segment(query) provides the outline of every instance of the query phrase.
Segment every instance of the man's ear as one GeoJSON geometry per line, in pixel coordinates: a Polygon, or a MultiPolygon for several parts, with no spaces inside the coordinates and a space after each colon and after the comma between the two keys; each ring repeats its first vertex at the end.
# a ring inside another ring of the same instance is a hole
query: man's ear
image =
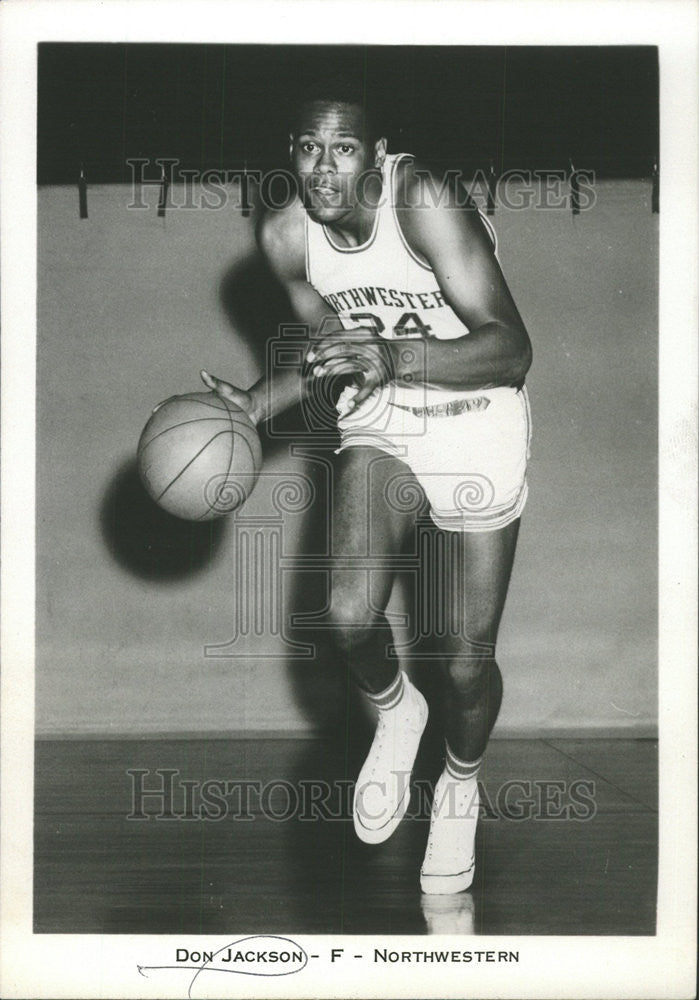
{"type": "Polygon", "coordinates": [[[384,136],[376,141],[374,148],[375,154],[374,162],[376,167],[379,168],[383,166],[387,153],[387,141],[384,136]]]}
{"type": "Polygon", "coordinates": [[[293,133],[289,133],[289,156],[291,160],[293,157],[293,153],[294,137],[293,133]]]}

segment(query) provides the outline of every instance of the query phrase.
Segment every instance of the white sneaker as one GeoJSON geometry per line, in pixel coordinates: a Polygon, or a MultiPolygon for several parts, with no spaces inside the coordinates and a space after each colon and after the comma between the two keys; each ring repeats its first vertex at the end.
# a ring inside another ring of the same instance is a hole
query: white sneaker
{"type": "Polygon", "coordinates": [[[427,847],[421,870],[420,882],[422,891],[427,894],[450,894],[460,892],[470,887],[475,873],[475,837],[479,808],[478,779],[458,780],[443,772],[435,787],[431,821],[427,847]]]}
{"type": "Polygon", "coordinates": [[[354,827],[358,837],[366,843],[378,844],[388,839],[398,826],[408,807],[410,796],[410,779],[420,740],[427,722],[428,710],[426,700],[403,673],[404,691],[400,702],[392,708],[379,710],[377,729],[370,751],[356,782],[353,805],[354,827]]]}

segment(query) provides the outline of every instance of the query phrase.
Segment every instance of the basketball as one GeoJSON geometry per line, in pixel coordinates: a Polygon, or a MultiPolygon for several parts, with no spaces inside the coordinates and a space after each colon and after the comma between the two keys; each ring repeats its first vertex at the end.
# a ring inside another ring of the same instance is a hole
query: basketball
{"type": "Polygon", "coordinates": [[[169,398],[155,408],[140,437],[137,454],[139,474],[147,493],[162,509],[179,518],[191,521],[207,521],[226,515],[244,503],[254,488],[262,461],[260,440],[254,425],[245,411],[213,392],[195,392],[169,398]]]}

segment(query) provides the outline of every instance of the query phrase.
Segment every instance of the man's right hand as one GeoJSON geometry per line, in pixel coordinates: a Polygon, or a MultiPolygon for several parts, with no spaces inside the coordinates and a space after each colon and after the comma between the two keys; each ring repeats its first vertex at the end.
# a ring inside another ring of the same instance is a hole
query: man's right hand
{"type": "Polygon", "coordinates": [[[250,391],[241,389],[219,378],[212,376],[205,370],[201,370],[200,375],[205,385],[220,396],[246,412],[254,424],[258,423],[262,415],[256,408],[254,396],[250,391]]]}

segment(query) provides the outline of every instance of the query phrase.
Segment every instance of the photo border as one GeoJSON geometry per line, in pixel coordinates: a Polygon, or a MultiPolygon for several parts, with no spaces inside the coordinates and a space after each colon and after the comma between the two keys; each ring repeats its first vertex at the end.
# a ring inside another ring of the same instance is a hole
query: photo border
{"type": "MultiPolygon", "coordinates": [[[[136,966],[162,964],[178,945],[191,943],[193,935],[33,935],[32,930],[32,868],[34,756],[34,616],[36,281],[36,46],[43,41],[407,44],[534,45],[658,45],[660,64],[660,341],[659,480],[660,603],[659,607],[660,855],[657,934],[653,937],[478,937],[479,949],[519,950],[517,965],[453,966],[397,966],[355,965],[351,977],[330,958],[332,946],[369,950],[367,938],[298,935],[300,945],[322,956],[307,975],[262,979],[247,977],[235,985],[236,995],[275,997],[545,997],[676,998],[695,996],[696,908],[696,476],[696,452],[685,427],[696,427],[697,313],[697,7],[682,0],[644,3],[633,0],[558,3],[523,0],[409,0],[336,3],[332,0],[277,0],[259,3],[152,0],[7,1],[1,5],[0,65],[2,292],[2,815],[0,833],[2,848],[2,957],[0,991],[4,997],[165,997],[187,995],[182,978],[143,978],[136,966]]],[[[399,949],[425,948],[425,937],[394,937],[399,949]]],[[[220,984],[211,976],[195,996],[220,996],[220,984]]],[[[206,935],[202,947],[223,947],[226,937],[206,935]]],[[[388,946],[392,939],[382,934],[375,946],[388,946]]]]}

